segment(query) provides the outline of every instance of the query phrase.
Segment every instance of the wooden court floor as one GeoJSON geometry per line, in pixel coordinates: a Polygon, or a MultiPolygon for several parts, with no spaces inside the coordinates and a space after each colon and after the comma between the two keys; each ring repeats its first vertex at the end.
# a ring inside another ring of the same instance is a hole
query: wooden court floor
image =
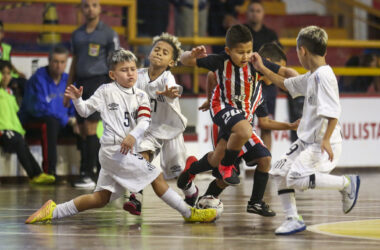
{"type": "MultiPolygon", "coordinates": [[[[47,200],[51,198],[59,203],[88,191],[74,189],[68,184],[44,187],[32,186],[28,184],[0,184],[0,249],[193,249],[357,249],[380,249],[380,169],[351,169],[347,170],[339,170],[339,173],[352,172],[361,174],[362,183],[357,206],[347,216],[342,213],[340,193],[333,191],[308,191],[297,194],[299,212],[304,218],[309,230],[292,236],[275,236],[273,232],[284,218],[274,184],[269,183],[265,199],[278,214],[273,218],[266,218],[244,212],[251,192],[252,177],[245,177],[239,187],[229,187],[221,197],[224,204],[224,213],[219,220],[211,224],[185,224],[180,215],[155,197],[150,187],[145,190],[142,216],[133,216],[122,210],[123,198],[116,201],[102,209],[87,211],[81,214],[45,225],[25,225],[24,220],[47,200]]],[[[209,181],[204,179],[195,181],[203,193],[209,181]]],[[[171,180],[170,185],[175,188],[175,182],[171,180]]]]}

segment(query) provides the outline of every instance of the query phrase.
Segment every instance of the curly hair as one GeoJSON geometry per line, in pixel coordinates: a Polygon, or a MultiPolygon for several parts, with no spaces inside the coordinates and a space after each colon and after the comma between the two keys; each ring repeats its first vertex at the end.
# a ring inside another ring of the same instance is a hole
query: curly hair
{"type": "Polygon", "coordinates": [[[166,42],[167,43],[171,45],[173,49],[173,59],[175,64],[174,65],[176,66],[179,60],[182,53],[181,44],[177,37],[172,35],[168,33],[163,33],[159,36],[155,36],[153,39],[153,44],[152,42],[153,47],[160,41],[166,42]]]}

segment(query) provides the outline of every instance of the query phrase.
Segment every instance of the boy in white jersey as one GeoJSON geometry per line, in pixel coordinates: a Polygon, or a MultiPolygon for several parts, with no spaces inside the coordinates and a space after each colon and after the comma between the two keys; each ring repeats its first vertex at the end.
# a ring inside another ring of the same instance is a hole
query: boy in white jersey
{"type": "Polygon", "coordinates": [[[278,235],[288,235],[303,231],[306,227],[302,217],[298,215],[295,200],[295,189],[301,190],[312,189],[331,189],[340,191],[343,199],[343,212],[347,213],[351,211],[357,200],[360,183],[360,177],[355,175],[343,176],[337,176],[328,174],[335,168],[340,156],[342,139],[338,120],[341,113],[341,107],[339,101],[339,92],[336,78],[330,66],[326,64],[325,58],[327,45],[327,34],[323,29],[315,26],[310,26],[300,30],[297,39],[297,55],[302,66],[309,71],[305,74],[286,79],[273,73],[264,66],[260,56],[256,53],[253,59],[253,64],[267,77],[280,88],[288,91],[292,97],[305,96],[305,101],[303,109],[303,115],[297,131],[298,140],[292,144],[285,156],[273,166],[270,172],[275,178],[278,188],[278,192],[286,217],[285,222],[274,231],[278,235]]]}
{"type": "Polygon", "coordinates": [[[26,223],[42,222],[74,215],[87,209],[103,207],[109,202],[123,195],[126,189],[136,192],[151,183],[154,191],[167,204],[181,213],[186,221],[195,222],[209,222],[216,219],[216,209],[210,209],[204,211],[189,207],[176,192],[169,187],[159,170],[148,162],[139,154],[134,153],[136,145],[141,141],[150,122],[150,111],[148,95],[143,91],[138,89],[134,86],[137,79],[136,56],[129,51],[122,49],[113,52],[109,59],[109,76],[114,82],[102,85],[87,101],[82,101],[83,86],[79,90],[72,84],[66,89],[65,96],[72,99],[79,114],[86,118],[97,110],[100,114],[104,125],[104,131],[100,141],[101,145],[99,156],[99,160],[102,167],[94,193],[80,196],[68,202],[57,205],[51,200],[47,201],[42,207],[27,219],[26,223]]]}
{"type": "MultiPolygon", "coordinates": [[[[138,77],[136,87],[145,91],[149,95],[151,106],[151,123],[145,134],[142,142],[137,145],[137,152],[142,154],[145,159],[151,162],[160,151],[160,164],[163,171],[163,175],[166,180],[176,178],[184,168],[186,160],[186,149],[182,132],[186,129],[187,119],[182,115],[178,98],[183,88],[177,84],[174,77],[169,70],[176,65],[182,52],[178,38],[167,33],[164,33],[153,38],[153,46],[149,56],[150,64],[148,68],[143,68],[138,70],[138,77]]],[[[124,205],[124,209],[135,215],[141,215],[142,191],[138,193],[132,193],[128,201],[124,205]]],[[[198,193],[196,186],[193,184],[183,190],[185,196],[185,200],[190,206],[194,206],[198,193]]]]}

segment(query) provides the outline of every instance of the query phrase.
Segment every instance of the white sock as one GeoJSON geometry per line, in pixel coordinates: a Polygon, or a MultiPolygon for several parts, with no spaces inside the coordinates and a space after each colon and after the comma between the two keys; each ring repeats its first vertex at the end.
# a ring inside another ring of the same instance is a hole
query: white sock
{"type": "Polygon", "coordinates": [[[280,200],[287,218],[290,217],[297,217],[299,216],[297,210],[295,197],[295,193],[293,192],[286,192],[288,193],[283,193],[279,195],[280,200]]]}
{"type": "Polygon", "coordinates": [[[181,213],[184,217],[188,218],[191,216],[191,212],[190,208],[184,201],[179,194],[177,194],[174,190],[169,187],[168,189],[160,198],[171,207],[181,213]]]}
{"type": "Polygon", "coordinates": [[[320,173],[316,173],[315,176],[315,188],[318,189],[328,189],[339,190],[343,190],[347,183],[348,182],[349,182],[345,176],[338,176],[327,174],[320,173]]]}
{"type": "Polygon", "coordinates": [[[187,195],[187,197],[191,196],[197,192],[197,190],[195,185],[192,181],[191,184],[191,186],[187,189],[186,190],[182,190],[186,197],[187,195]]]}
{"type": "Polygon", "coordinates": [[[53,212],[53,219],[58,219],[63,218],[68,216],[72,216],[78,213],[78,211],[74,203],[74,200],[70,200],[70,201],[60,204],[57,205],[53,212]]]}

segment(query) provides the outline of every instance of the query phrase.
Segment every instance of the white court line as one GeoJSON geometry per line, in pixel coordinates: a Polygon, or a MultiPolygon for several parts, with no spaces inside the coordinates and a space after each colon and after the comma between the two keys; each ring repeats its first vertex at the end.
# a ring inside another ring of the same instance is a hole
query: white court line
{"type": "Polygon", "coordinates": [[[337,222],[323,223],[310,226],[307,226],[307,230],[312,232],[321,234],[335,237],[339,237],[355,239],[365,239],[377,241],[380,241],[380,239],[362,236],[353,236],[336,234],[323,231],[319,229],[318,230],[318,226],[328,225],[332,224],[336,224],[344,222],[344,223],[349,222],[368,221],[373,221],[373,219],[368,219],[370,220],[362,220],[344,221],[337,222]]]}
{"type": "MultiPolygon", "coordinates": [[[[310,242],[310,239],[297,239],[286,237],[277,236],[275,239],[271,238],[260,238],[255,235],[255,237],[248,236],[247,238],[241,237],[218,237],[196,236],[184,236],[162,235],[129,235],[135,238],[155,238],[164,239],[162,238],[171,239],[182,239],[205,240],[218,240],[222,241],[227,240],[239,240],[251,242],[263,241],[270,242],[276,241],[281,242],[295,242],[301,243],[306,241],[310,242]]],[[[13,235],[22,235],[45,236],[51,236],[74,237],[116,237],[123,238],[128,237],[124,234],[95,234],[61,233],[56,234],[54,233],[47,233],[25,232],[26,233],[18,232],[0,232],[0,236],[2,235],[6,236],[13,235]]],[[[313,243],[319,244],[322,243],[334,243],[342,245],[343,244],[347,244],[351,245],[355,244],[364,245],[373,245],[378,246],[378,242],[359,242],[355,241],[343,242],[340,240],[312,239],[313,243]]]]}

